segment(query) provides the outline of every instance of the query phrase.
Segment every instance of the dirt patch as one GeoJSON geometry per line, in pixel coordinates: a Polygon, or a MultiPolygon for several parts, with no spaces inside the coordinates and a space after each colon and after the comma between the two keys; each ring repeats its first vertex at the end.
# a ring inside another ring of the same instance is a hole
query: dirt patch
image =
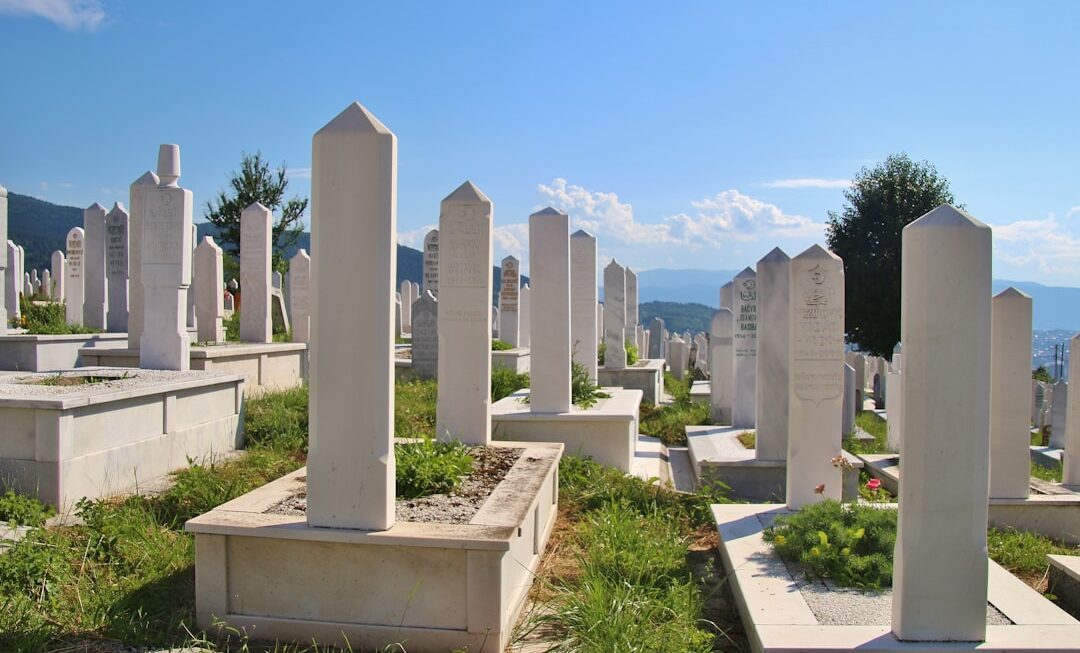
{"type": "MultiPolygon", "coordinates": [[[[396,519],[403,522],[424,523],[468,524],[487,498],[518,460],[523,449],[513,448],[476,446],[469,448],[468,452],[474,459],[473,471],[463,479],[459,487],[451,494],[437,494],[411,499],[397,498],[395,507],[396,519]]],[[[306,516],[306,488],[298,493],[275,504],[264,512],[269,513],[296,516],[306,516]]]]}
{"type": "Polygon", "coordinates": [[[99,384],[114,381],[136,378],[136,375],[125,374],[124,375],[114,376],[109,376],[86,374],[72,374],[68,375],[58,374],[33,380],[27,383],[38,385],[65,387],[79,386],[99,384]]]}

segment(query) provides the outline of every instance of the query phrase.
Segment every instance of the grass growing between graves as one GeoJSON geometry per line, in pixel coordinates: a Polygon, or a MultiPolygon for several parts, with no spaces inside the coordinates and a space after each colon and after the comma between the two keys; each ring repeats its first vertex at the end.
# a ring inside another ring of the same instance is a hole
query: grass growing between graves
{"type": "Polygon", "coordinates": [[[872,441],[863,441],[851,437],[843,439],[843,448],[847,451],[854,454],[873,454],[888,453],[887,436],[887,422],[876,414],[870,411],[861,411],[856,414],[855,425],[874,437],[872,441]]]}
{"type": "Polygon", "coordinates": [[[0,496],[0,521],[5,521],[14,526],[40,526],[51,516],[55,514],[55,510],[33,499],[18,495],[10,489],[0,496]]]}
{"type": "Polygon", "coordinates": [[[671,405],[655,405],[643,402],[640,411],[640,430],[644,434],[659,438],[667,445],[686,445],[685,427],[689,425],[707,425],[712,423],[709,402],[693,402],[690,397],[691,380],[688,378],[682,382],[669,373],[664,374],[664,388],[673,398],[671,405]]]}
{"type": "Polygon", "coordinates": [[[1063,474],[1063,466],[1060,461],[1051,467],[1045,467],[1034,462],[1031,463],[1031,470],[1030,475],[1035,478],[1049,482],[1062,482],[1063,474]]]}
{"type": "Polygon", "coordinates": [[[726,500],[713,493],[682,494],[584,459],[565,455],[560,464],[560,512],[544,564],[532,592],[534,607],[519,626],[518,638],[541,640],[550,650],[607,653],[612,651],[629,652],[705,651],[722,650],[730,641],[724,631],[739,629],[733,604],[723,596],[723,582],[715,571],[720,567],[715,548],[715,531],[708,505],[726,500]]]}
{"type": "Polygon", "coordinates": [[[989,528],[988,533],[988,548],[990,558],[1040,592],[1046,592],[1049,565],[1046,559],[1046,554],[1080,555],[1080,547],[1066,545],[1060,542],[1028,532],[1011,529],[989,528]]]}
{"type": "Polygon", "coordinates": [[[498,339],[493,339],[491,345],[492,351],[505,351],[510,350],[514,348],[511,344],[505,341],[498,339]]]}
{"type": "Polygon", "coordinates": [[[15,326],[26,329],[29,335],[55,335],[100,333],[101,330],[78,325],[68,325],[66,317],[66,306],[62,303],[35,304],[22,297],[20,301],[20,317],[15,326]]]}
{"type": "Polygon", "coordinates": [[[491,399],[492,403],[500,400],[508,396],[521,389],[529,387],[530,383],[530,378],[528,374],[519,374],[508,368],[501,366],[493,366],[491,373],[491,399]]]}

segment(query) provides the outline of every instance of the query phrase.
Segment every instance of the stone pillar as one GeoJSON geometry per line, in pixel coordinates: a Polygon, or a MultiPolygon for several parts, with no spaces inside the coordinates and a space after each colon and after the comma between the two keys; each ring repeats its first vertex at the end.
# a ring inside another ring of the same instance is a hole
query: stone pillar
{"type": "Polygon", "coordinates": [[[718,424],[729,424],[731,420],[732,404],[733,362],[733,344],[734,324],[732,312],[726,308],[720,308],[711,319],[709,338],[710,398],[712,420],[718,424]]]}
{"type": "Polygon", "coordinates": [[[732,310],[735,323],[734,340],[735,351],[732,425],[737,428],[754,428],[756,424],[756,355],[757,297],[756,272],[748,266],[734,278],[732,284],[732,310]]]}
{"type": "MultiPolygon", "coordinates": [[[[1029,396],[1031,376],[1032,341],[1032,301],[1030,297],[1011,286],[992,298],[990,433],[990,497],[1027,499],[1029,495],[1030,473],[1030,443],[1029,396]]],[[[891,395],[889,413],[891,418],[892,406],[891,395]]]]}
{"type": "Polygon", "coordinates": [[[402,321],[402,298],[400,292],[395,291],[394,322],[394,330],[395,338],[400,338],[403,336],[402,321]]]}
{"type": "Polygon", "coordinates": [[[473,183],[467,181],[442,201],[439,224],[439,333],[438,365],[440,370],[436,415],[436,433],[439,438],[454,437],[465,443],[487,445],[491,440],[490,399],[491,369],[491,328],[493,204],[473,183]]]}
{"type": "Polygon", "coordinates": [[[412,306],[418,298],[413,295],[413,287],[411,282],[407,279],[402,281],[400,285],[401,305],[401,328],[403,332],[412,334],[412,306]]]}
{"type": "Polygon", "coordinates": [[[52,296],[53,301],[66,302],[66,277],[67,275],[65,254],[61,251],[57,250],[52,253],[51,257],[52,285],[53,283],[52,296]]]}
{"type": "Polygon", "coordinates": [[[668,345],[668,366],[671,373],[676,379],[681,380],[685,378],[687,370],[689,354],[689,344],[680,336],[676,335],[668,345]]]}
{"type": "Polygon", "coordinates": [[[106,329],[108,305],[106,278],[106,243],[105,230],[106,208],[97,202],[83,211],[84,245],[84,272],[83,324],[89,328],[106,329]]]}
{"type": "Polygon", "coordinates": [[[571,292],[571,339],[574,361],[584,366],[591,380],[597,381],[597,335],[596,307],[598,298],[597,281],[597,242],[595,237],[583,230],[578,230],[570,236],[571,292]]]}
{"type": "MultiPolygon", "coordinates": [[[[0,335],[7,332],[9,318],[8,309],[6,275],[10,273],[7,260],[7,250],[0,257],[0,335]]],[[[0,243],[6,244],[8,231],[8,194],[6,188],[0,185],[0,243]]]]}
{"type": "MultiPolygon", "coordinates": [[[[193,291],[189,286],[187,294],[186,318],[185,325],[189,331],[189,339],[191,331],[197,333],[197,322],[195,304],[195,299],[193,291]]],[[[189,253],[190,257],[190,263],[193,270],[195,250],[198,242],[198,230],[196,225],[192,224],[191,229],[191,243],[192,247],[189,253]]],[[[192,277],[195,277],[193,272],[192,277]]]]}
{"type": "Polygon", "coordinates": [[[611,370],[620,370],[626,368],[626,321],[625,286],[626,280],[625,269],[613,258],[610,263],[605,267],[603,276],[604,282],[604,324],[605,368],[611,370]]]}
{"type": "Polygon", "coordinates": [[[534,413],[554,413],[569,412],[571,405],[571,378],[569,226],[569,220],[566,214],[549,207],[531,215],[529,219],[530,253],[530,270],[537,313],[530,339],[531,394],[530,407],[534,413]]]}
{"type": "Polygon", "coordinates": [[[625,270],[626,281],[625,286],[625,301],[626,311],[625,328],[629,334],[636,334],[636,327],[639,323],[638,306],[638,296],[637,275],[627,266],[625,270]]]}
{"type": "Polygon", "coordinates": [[[519,293],[518,306],[519,310],[518,323],[518,346],[524,348],[529,348],[531,345],[532,336],[530,316],[531,301],[531,289],[528,283],[520,288],[519,293]]]}
{"type": "Polygon", "coordinates": [[[257,202],[242,210],[240,221],[240,283],[242,292],[240,314],[239,334],[241,342],[264,343],[272,342],[272,321],[270,300],[271,288],[271,264],[272,260],[271,239],[273,219],[271,210],[257,202]]]}
{"type": "Polygon", "coordinates": [[[856,408],[857,412],[862,412],[865,408],[864,404],[866,399],[867,380],[866,379],[866,359],[864,355],[855,352],[852,364],[856,371],[856,408]]]}
{"type": "Polygon", "coordinates": [[[498,308],[493,304],[491,307],[491,316],[492,330],[491,337],[494,339],[499,339],[500,337],[498,325],[500,320],[498,308]]]}
{"type": "Polygon", "coordinates": [[[729,281],[720,288],[720,308],[727,308],[734,312],[734,281],[729,281]]]}
{"type": "Polygon", "coordinates": [[[431,292],[434,297],[438,299],[438,280],[439,266],[438,262],[439,254],[439,229],[432,229],[426,235],[424,239],[423,274],[423,290],[431,292]]]}
{"type": "Polygon", "coordinates": [[[787,457],[789,422],[789,359],[791,307],[790,300],[791,260],[781,248],[775,248],[757,263],[756,277],[757,289],[757,306],[756,407],[756,460],[783,460],[787,457]]]}
{"type": "Polygon", "coordinates": [[[665,358],[664,345],[665,341],[663,336],[664,330],[664,321],[658,317],[654,317],[650,324],[649,331],[649,349],[647,358],[654,359],[661,359],[665,358]]]}
{"type": "Polygon", "coordinates": [[[520,290],[520,262],[515,256],[506,256],[501,263],[501,269],[499,298],[499,323],[498,330],[500,339],[514,347],[518,347],[521,341],[520,335],[519,312],[520,290]]]}
{"type": "Polygon", "coordinates": [[[23,293],[26,299],[30,300],[33,296],[35,294],[30,274],[25,272],[23,275],[24,279],[23,284],[23,293]]]}
{"type": "Polygon", "coordinates": [[[310,342],[310,287],[311,259],[305,249],[301,248],[290,260],[288,278],[288,292],[289,312],[291,316],[294,342],[310,342]]]}
{"type": "Polygon", "coordinates": [[[51,301],[53,298],[53,287],[51,271],[49,269],[45,269],[42,273],[41,288],[42,293],[45,298],[51,301]]]}
{"type": "Polygon", "coordinates": [[[128,331],[128,282],[129,216],[123,205],[117,202],[105,218],[105,235],[107,290],[108,309],[107,314],[107,331],[119,333],[128,331]]]}
{"type": "Polygon", "coordinates": [[[7,317],[4,324],[6,330],[8,320],[18,320],[21,316],[19,304],[19,296],[21,292],[22,279],[18,271],[18,247],[9,239],[6,243],[5,259],[6,265],[5,287],[4,291],[5,299],[5,310],[7,317]]]}
{"type": "Polygon", "coordinates": [[[66,269],[65,292],[66,320],[69,325],[83,325],[84,289],[84,251],[85,231],[80,227],[75,227],[69,231],[66,237],[66,269]]]}
{"type": "Polygon", "coordinates": [[[129,191],[130,211],[128,226],[129,255],[128,346],[133,349],[138,349],[144,325],[144,286],[142,280],[142,222],[148,209],[148,203],[159,183],[157,175],[149,170],[131,184],[129,191]]]}
{"type": "Polygon", "coordinates": [[[395,520],[394,407],[394,280],[396,272],[396,173],[397,147],[395,135],[358,103],[353,103],[313,136],[312,173],[312,260],[310,441],[308,463],[308,523],[313,526],[381,530],[390,528],[395,520]]]}
{"type": "Polygon", "coordinates": [[[844,359],[845,285],[843,260],[818,245],[813,245],[790,261],[789,294],[789,395],[790,425],[786,454],[786,502],[789,508],[797,509],[825,498],[840,500],[842,496],[842,468],[832,463],[841,453],[841,438],[837,435],[842,429],[845,366],[844,359]]]}
{"type": "Polygon", "coordinates": [[[905,428],[901,451],[904,481],[900,486],[898,528],[894,560],[892,630],[898,639],[917,641],[985,641],[988,574],[987,541],[989,462],[991,299],[991,228],[949,205],[941,205],[904,228],[902,238],[902,308],[901,340],[904,344],[904,394],[905,428]]]}
{"type": "MultiPolygon", "coordinates": [[[[439,307],[437,301],[430,292],[425,292],[422,297],[413,303],[411,314],[412,320],[412,373],[417,377],[423,379],[438,379],[439,349],[439,307]]],[[[458,437],[452,433],[451,437],[458,437]]]]}
{"type": "Polygon", "coordinates": [[[1068,392],[1068,382],[1064,380],[1057,380],[1052,387],[1050,412],[1051,418],[1051,427],[1049,441],[1049,447],[1056,449],[1064,448],[1066,440],[1068,392]]]}
{"type": "Polygon", "coordinates": [[[893,351],[888,383],[890,390],[890,397],[887,415],[887,447],[893,451],[899,451],[901,446],[903,430],[903,392],[904,376],[902,366],[902,345],[898,342],[893,351]]]}
{"type": "Polygon", "coordinates": [[[195,250],[193,282],[191,292],[194,296],[198,341],[212,344],[226,341],[223,322],[225,315],[224,295],[223,252],[216,244],[211,236],[205,236],[195,250]]]}
{"type": "MultiPolygon", "coordinates": [[[[1077,489],[1080,484],[1080,419],[1074,418],[1067,420],[1066,439],[1062,456],[1063,470],[1063,477],[1062,484],[1077,489]]],[[[1068,374],[1070,379],[1075,378],[1080,378],[1080,333],[1070,339],[1069,350],[1070,356],[1068,374]]],[[[1073,416],[1080,415],[1080,392],[1075,392],[1073,397],[1069,398],[1068,415],[1073,416]]],[[[1057,396],[1055,391],[1055,401],[1057,396]]]]}
{"type": "MultiPolygon", "coordinates": [[[[850,364],[844,363],[844,387],[843,410],[841,429],[841,437],[845,438],[851,435],[854,429],[855,423],[855,370],[850,364]]],[[[891,429],[891,416],[889,416],[889,423],[891,429]]]]}
{"type": "Polygon", "coordinates": [[[193,200],[192,191],[179,187],[178,182],[181,172],[179,146],[166,144],[159,147],[158,170],[159,186],[150,193],[146,203],[146,212],[142,217],[142,278],[144,289],[143,333],[140,339],[140,367],[151,369],[188,370],[190,366],[190,340],[186,330],[187,296],[191,280],[191,235],[193,200]]]}

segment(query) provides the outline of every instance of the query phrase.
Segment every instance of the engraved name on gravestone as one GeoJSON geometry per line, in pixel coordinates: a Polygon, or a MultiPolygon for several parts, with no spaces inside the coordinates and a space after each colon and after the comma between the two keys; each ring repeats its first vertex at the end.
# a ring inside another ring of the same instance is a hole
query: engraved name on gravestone
{"type": "Polygon", "coordinates": [[[425,236],[424,243],[423,274],[423,290],[430,291],[437,299],[438,295],[438,281],[439,229],[433,229],[425,236]]]}
{"type": "MultiPolygon", "coordinates": [[[[455,207],[449,221],[454,233],[452,238],[444,234],[439,246],[446,252],[454,251],[452,263],[440,270],[444,273],[446,283],[459,287],[484,287],[487,276],[491,274],[483,262],[486,257],[485,245],[482,231],[475,218],[478,208],[466,206],[455,207]]],[[[443,232],[449,231],[446,227],[443,232]]]]}
{"type": "Polygon", "coordinates": [[[793,327],[793,359],[799,363],[793,371],[795,395],[801,399],[818,402],[842,395],[844,383],[843,369],[836,362],[843,359],[843,342],[831,336],[839,329],[842,333],[844,318],[842,304],[839,300],[837,280],[829,279],[830,271],[818,265],[797,277],[792,299],[796,304],[793,327]]]}

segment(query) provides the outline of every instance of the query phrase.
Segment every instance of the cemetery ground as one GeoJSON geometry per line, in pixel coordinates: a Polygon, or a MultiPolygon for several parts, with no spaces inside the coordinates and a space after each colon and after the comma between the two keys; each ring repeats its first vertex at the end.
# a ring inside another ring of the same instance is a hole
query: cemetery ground
{"type": "MultiPolygon", "coordinates": [[[[34,527],[0,557],[0,651],[116,652],[192,645],[216,651],[274,650],[312,653],[329,650],[316,644],[268,645],[257,641],[257,633],[226,632],[218,637],[194,630],[194,541],[182,528],[185,521],[302,466],[306,460],[308,392],[306,388],[264,394],[246,403],[246,451],[232,458],[217,462],[196,461],[173,475],[172,486],[158,494],[85,502],[79,506],[77,524],[42,526],[52,515],[38,503],[9,494],[0,498],[0,518],[34,527]]],[[[679,493],[580,458],[565,456],[560,466],[559,517],[510,650],[539,651],[555,646],[571,651],[749,651],[718,557],[716,530],[709,511],[710,504],[727,502],[720,487],[694,493],[679,493]]],[[[990,556],[1036,589],[1046,593],[1048,553],[1076,554],[1077,550],[1028,533],[990,529],[990,556]]],[[[421,438],[434,432],[436,383],[432,381],[398,381],[396,388],[395,434],[403,438],[421,438]]],[[[674,402],[649,409],[654,424],[694,422],[687,382],[665,379],[674,402]]],[[[426,477],[440,472],[436,455],[399,456],[399,477],[426,477]]],[[[498,370],[493,376],[493,394],[509,394],[528,383],[528,377],[498,370]]],[[[876,437],[866,448],[883,447],[883,421],[870,411],[859,414],[856,423],[876,437]]],[[[893,500],[881,491],[862,494],[865,500],[893,500]]],[[[386,651],[408,651],[408,641],[401,644],[386,651]]]]}

